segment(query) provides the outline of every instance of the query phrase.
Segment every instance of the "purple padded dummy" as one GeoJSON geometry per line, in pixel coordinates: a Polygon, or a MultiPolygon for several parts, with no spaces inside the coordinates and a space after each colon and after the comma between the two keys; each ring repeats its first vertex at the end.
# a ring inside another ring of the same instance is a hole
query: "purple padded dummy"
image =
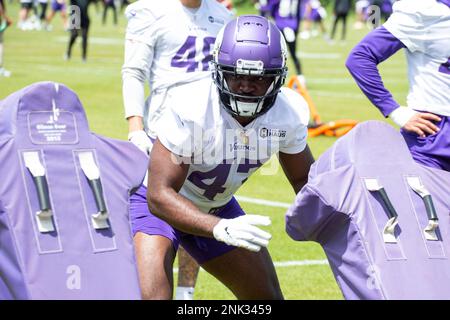
{"type": "Polygon", "coordinates": [[[401,135],[388,124],[378,121],[369,121],[360,124],[339,140],[317,160],[310,170],[308,184],[299,192],[294,203],[286,214],[286,231],[294,240],[319,242],[324,250],[341,291],[346,299],[450,299],[450,218],[450,173],[422,166],[414,162],[401,135]]]}
{"type": "Polygon", "coordinates": [[[129,142],[105,138],[90,132],[84,110],[76,94],[65,86],[50,82],[41,82],[29,86],[0,101],[0,300],[7,299],[140,299],[140,292],[128,212],[129,193],[143,181],[148,162],[147,157],[129,142]]]}

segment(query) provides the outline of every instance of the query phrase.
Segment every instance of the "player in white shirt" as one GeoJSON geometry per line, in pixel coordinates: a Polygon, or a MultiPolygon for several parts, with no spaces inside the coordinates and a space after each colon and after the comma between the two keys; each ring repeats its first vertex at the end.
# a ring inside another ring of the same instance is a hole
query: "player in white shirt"
{"type": "Polygon", "coordinates": [[[231,13],[222,5],[215,0],[191,1],[184,0],[150,1],[141,0],[129,5],[125,13],[128,19],[125,46],[125,59],[122,71],[125,116],[129,122],[130,140],[148,152],[151,147],[151,141],[144,133],[156,139],[155,125],[163,113],[165,96],[170,88],[184,83],[188,83],[210,75],[208,71],[208,64],[211,59],[213,46],[217,34],[221,27],[232,18],[231,13]],[[150,87],[151,94],[146,104],[144,88],[147,79],[150,87]]]}
{"type": "MultiPolygon", "coordinates": [[[[232,18],[232,14],[215,0],[169,0],[167,1],[138,1],[128,6],[125,14],[129,21],[126,33],[125,52],[125,60],[122,71],[123,79],[123,96],[126,116],[129,126],[129,140],[139,147],[142,151],[149,153],[152,146],[151,140],[156,138],[156,124],[163,113],[165,108],[164,103],[167,93],[175,86],[197,80],[204,77],[209,77],[208,64],[212,57],[213,44],[217,34],[221,27],[232,18]],[[147,80],[149,82],[151,93],[150,97],[145,101],[144,87],[147,80]]],[[[183,250],[179,250],[179,262],[178,285],[176,292],[176,299],[192,299],[198,270],[198,266],[183,250]]]]}
{"type": "Polygon", "coordinates": [[[31,0],[20,0],[21,8],[19,12],[18,24],[17,25],[19,29],[23,30],[27,30],[31,29],[31,25],[27,24],[27,22],[28,16],[33,7],[33,1],[31,0]]]}
{"type": "Polygon", "coordinates": [[[251,174],[274,154],[278,154],[280,163],[295,192],[299,191],[307,181],[307,177],[313,158],[306,142],[309,113],[306,102],[300,95],[289,89],[281,89],[287,73],[286,62],[286,47],[283,36],[276,26],[263,17],[251,15],[240,17],[228,23],[218,36],[215,45],[213,68],[213,80],[206,78],[193,83],[179,86],[167,93],[167,110],[158,124],[158,137],[152,149],[147,191],[143,185],[133,197],[141,197],[142,204],[135,203],[130,212],[137,251],[141,288],[148,298],[170,299],[172,288],[172,267],[177,248],[180,242],[203,268],[226,285],[240,299],[282,299],[283,297],[272,261],[266,248],[272,235],[255,226],[271,224],[268,217],[245,214],[233,196],[236,191],[251,174]],[[153,232],[156,236],[151,239],[140,237],[145,232],[153,232]],[[148,205],[149,211],[143,213],[141,209],[147,206],[145,194],[149,199],[148,205]]]}
{"type": "Polygon", "coordinates": [[[390,117],[395,123],[401,127],[401,131],[415,160],[422,164],[450,171],[450,26],[450,0],[402,0],[394,3],[392,15],[384,24],[367,35],[352,51],[347,60],[347,67],[362,90],[375,106],[379,108],[385,117],[390,117]],[[400,106],[384,86],[377,68],[377,64],[387,59],[401,48],[405,48],[408,66],[409,92],[407,98],[407,107],[400,106]]]}

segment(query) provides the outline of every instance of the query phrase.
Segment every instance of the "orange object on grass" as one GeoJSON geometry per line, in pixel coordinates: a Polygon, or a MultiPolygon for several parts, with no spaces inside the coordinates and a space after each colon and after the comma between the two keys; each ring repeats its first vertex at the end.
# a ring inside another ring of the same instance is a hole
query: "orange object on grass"
{"type": "Polygon", "coordinates": [[[306,101],[309,107],[312,122],[308,125],[308,137],[315,137],[321,135],[329,136],[334,137],[338,137],[342,136],[351,130],[359,121],[349,119],[345,119],[327,122],[328,123],[322,123],[320,116],[314,103],[306,88],[301,85],[296,76],[292,76],[288,81],[287,86],[301,94],[306,101]]]}

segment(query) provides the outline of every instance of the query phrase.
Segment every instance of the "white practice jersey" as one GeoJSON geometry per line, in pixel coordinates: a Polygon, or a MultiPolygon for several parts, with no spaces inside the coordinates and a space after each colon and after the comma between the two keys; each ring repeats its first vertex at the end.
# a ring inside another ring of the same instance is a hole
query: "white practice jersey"
{"type": "MultiPolygon", "coordinates": [[[[164,103],[165,91],[173,85],[191,82],[203,77],[210,77],[209,62],[212,58],[212,53],[216,36],[221,28],[233,17],[231,12],[215,0],[203,0],[200,7],[196,10],[192,10],[183,6],[179,0],[152,1],[146,0],[140,0],[128,6],[125,14],[128,20],[128,24],[126,32],[126,44],[129,53],[125,55],[123,70],[138,70],[148,79],[152,97],[149,103],[151,110],[135,110],[125,110],[125,116],[137,115],[146,118],[145,126],[149,134],[155,137],[154,126],[163,111],[161,107],[164,103]],[[133,45],[127,42],[132,42],[139,45],[133,45]]],[[[138,109],[145,109],[143,104],[138,107],[138,109]]]]}
{"type": "Polygon", "coordinates": [[[369,0],[357,0],[355,4],[355,8],[357,13],[359,14],[363,13],[363,12],[370,4],[369,0]]]}
{"type": "Polygon", "coordinates": [[[264,114],[258,117],[244,128],[220,105],[218,91],[211,79],[203,79],[193,83],[177,87],[170,91],[167,100],[167,110],[158,124],[158,137],[163,145],[176,155],[184,157],[184,161],[189,161],[190,166],[187,178],[179,193],[190,200],[204,212],[208,212],[213,208],[217,208],[226,204],[247,178],[272,156],[280,151],[284,153],[295,154],[303,151],[306,145],[307,131],[307,125],[309,118],[309,110],[307,104],[299,94],[289,88],[282,88],[273,107],[264,114]]]}
{"type": "Polygon", "coordinates": [[[407,100],[408,106],[419,111],[425,111],[445,116],[450,116],[450,8],[442,3],[432,0],[402,0],[394,3],[393,14],[383,26],[407,47],[406,51],[408,66],[408,72],[410,88],[407,100]]]}
{"type": "Polygon", "coordinates": [[[310,0],[310,4],[312,9],[317,9],[321,7],[321,4],[319,0],[310,0]]]}
{"type": "Polygon", "coordinates": [[[232,13],[214,0],[203,0],[200,6],[194,14],[178,0],[152,1],[140,0],[128,6],[125,14],[128,19],[128,24],[126,32],[126,39],[145,43],[152,49],[140,66],[133,63],[133,67],[146,68],[150,74],[149,82],[152,90],[166,88],[174,84],[189,82],[199,78],[198,71],[208,71],[208,63],[212,56],[213,45],[218,32],[232,17],[232,13]]]}

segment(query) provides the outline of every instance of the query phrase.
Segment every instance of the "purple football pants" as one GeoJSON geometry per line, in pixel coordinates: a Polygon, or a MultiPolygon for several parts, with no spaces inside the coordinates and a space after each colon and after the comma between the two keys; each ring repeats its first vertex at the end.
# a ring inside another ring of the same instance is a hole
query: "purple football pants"
{"type": "MultiPolygon", "coordinates": [[[[163,236],[172,241],[175,251],[177,250],[180,243],[188,253],[200,264],[202,264],[212,259],[222,255],[236,248],[211,238],[204,237],[187,234],[172,227],[166,222],[152,214],[148,208],[146,195],[147,189],[143,184],[130,198],[130,215],[132,226],[133,235],[140,232],[150,235],[156,235],[163,236]]],[[[245,214],[234,197],[225,205],[213,213],[222,218],[232,219],[245,214]]]]}
{"type": "Polygon", "coordinates": [[[440,116],[442,120],[436,124],[440,129],[440,131],[433,135],[429,135],[424,138],[419,137],[417,134],[401,129],[401,132],[415,161],[426,166],[440,169],[450,171],[450,117],[440,116]]]}

